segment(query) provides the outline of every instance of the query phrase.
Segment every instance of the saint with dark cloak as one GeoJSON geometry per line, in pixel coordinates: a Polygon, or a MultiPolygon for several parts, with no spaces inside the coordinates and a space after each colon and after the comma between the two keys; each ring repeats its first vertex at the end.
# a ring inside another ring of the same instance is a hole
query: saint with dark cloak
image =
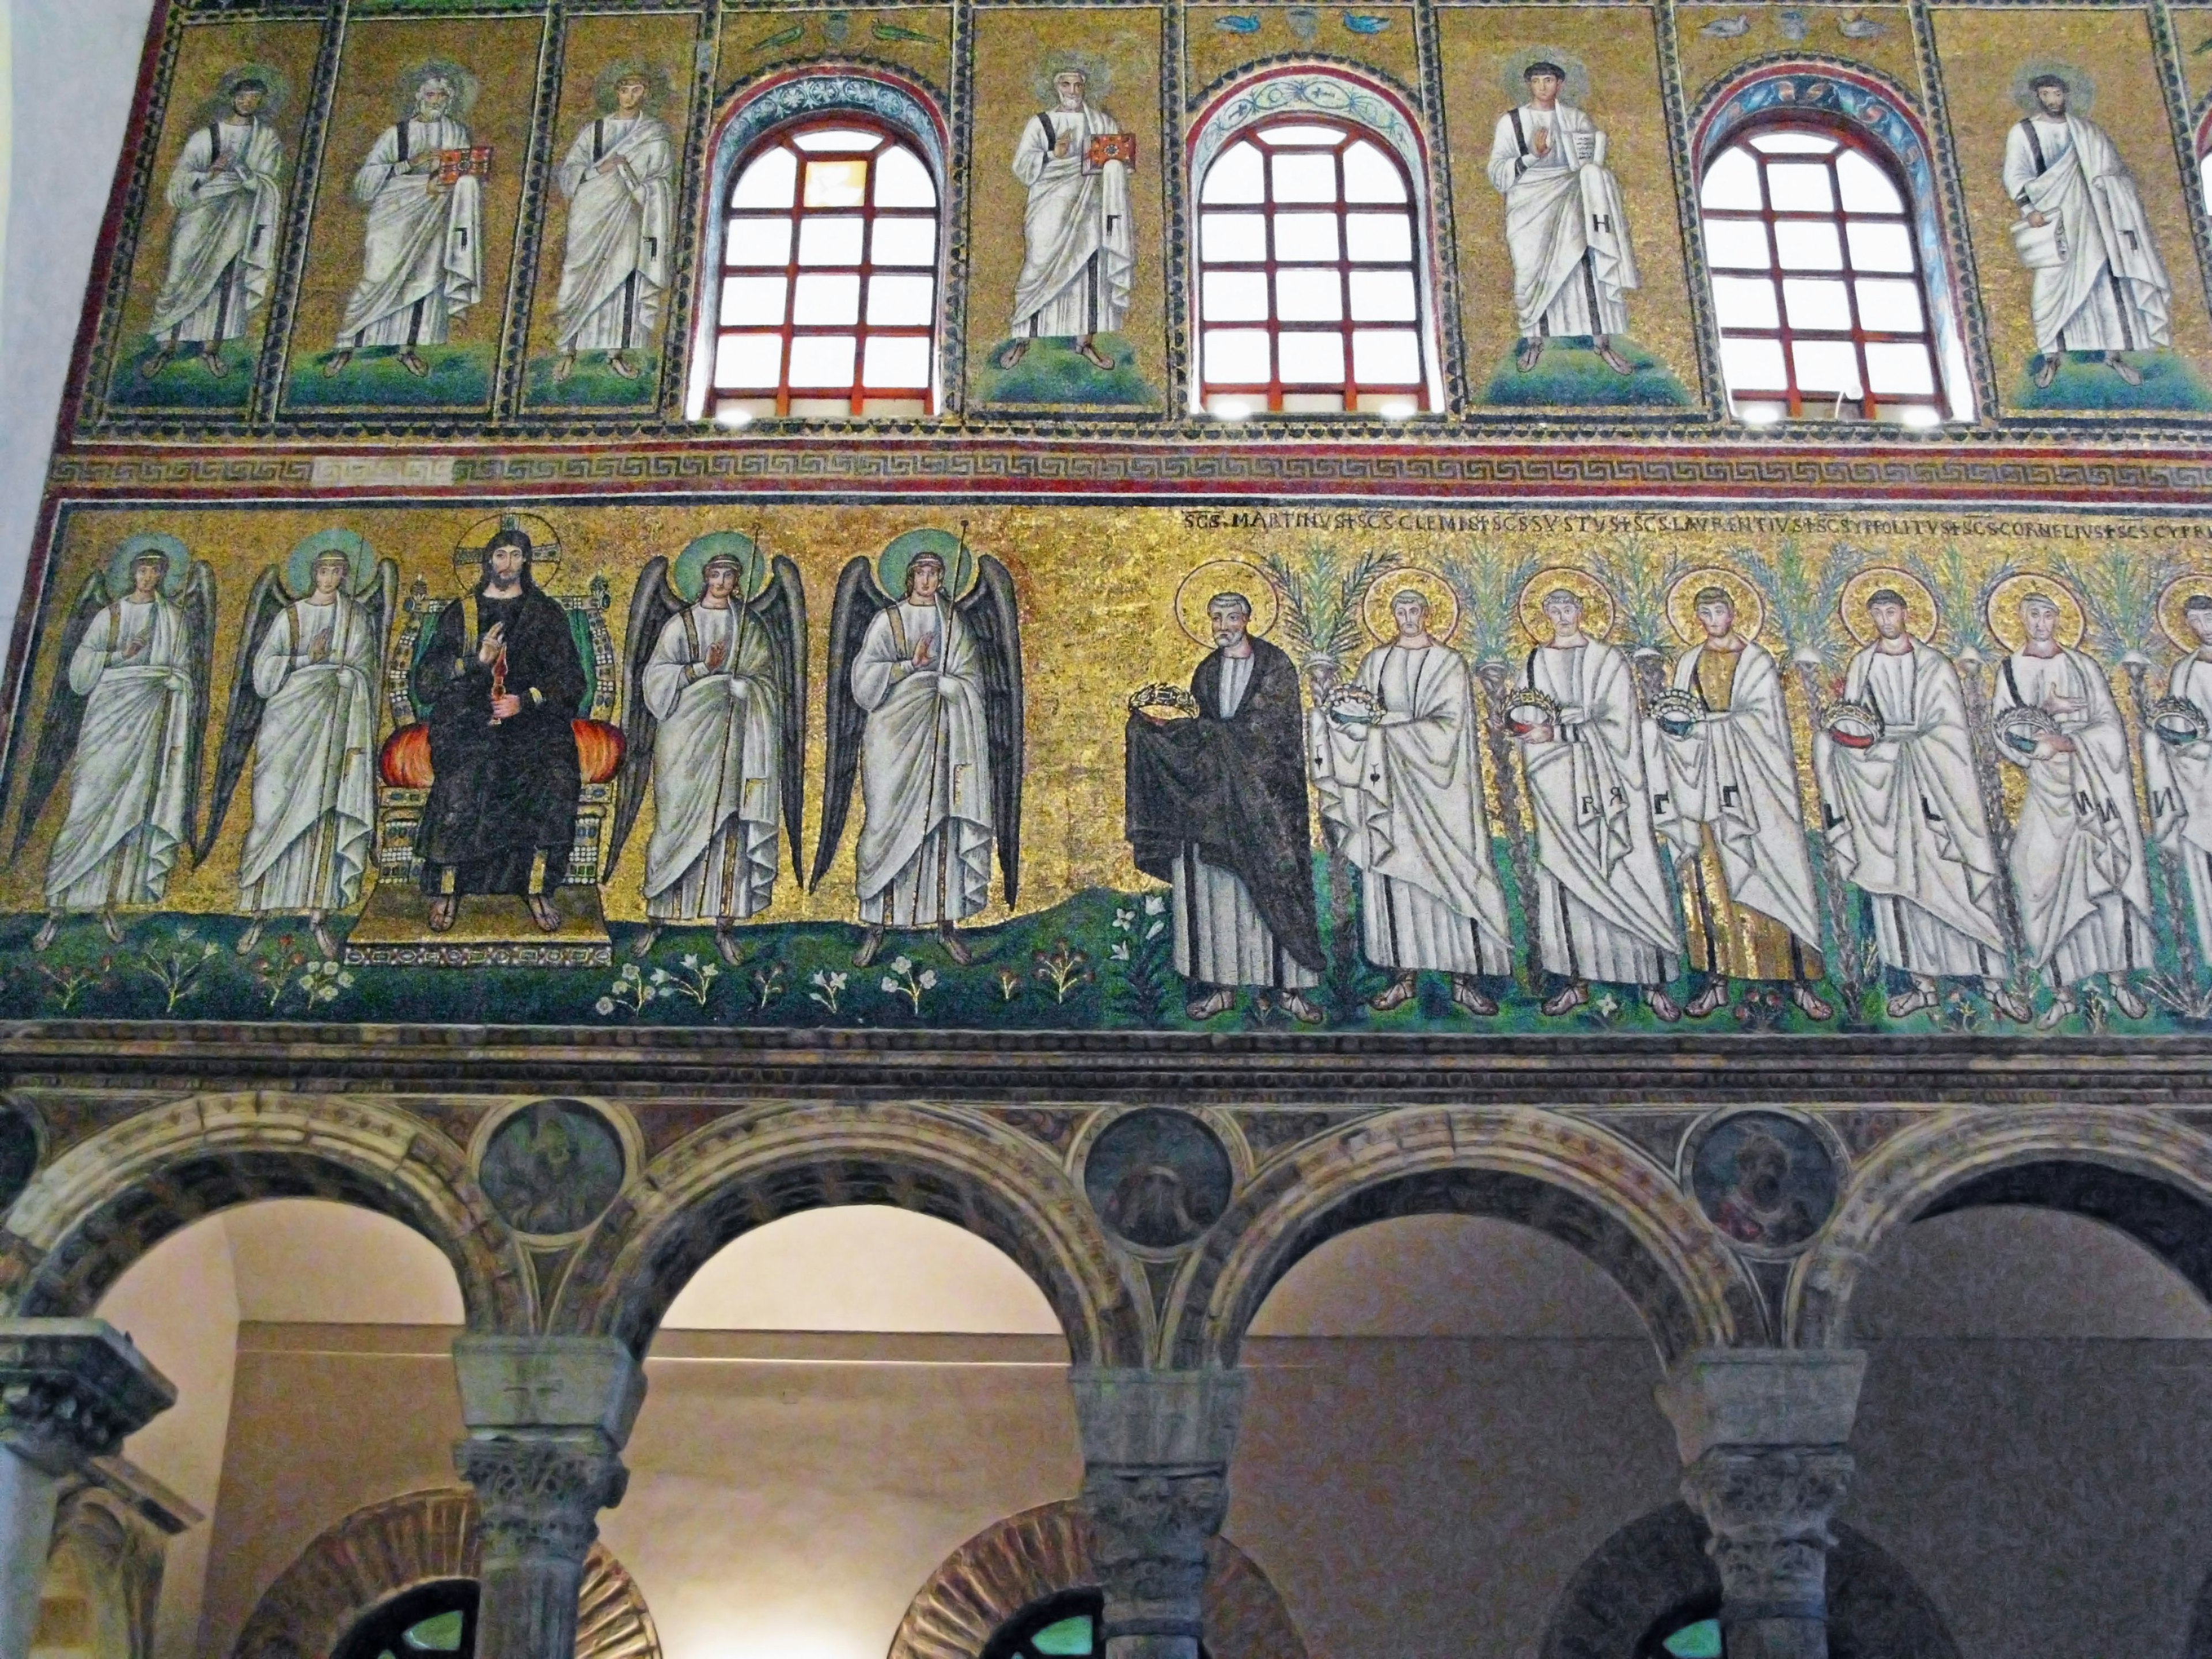
{"type": "Polygon", "coordinates": [[[433,932],[450,930],[464,895],[509,894],[526,897],[538,927],[551,933],[562,922],[550,896],[565,880],[575,831],[582,777],[573,723],[586,691],[583,666],[562,605],[537,589],[529,569],[533,544],[526,531],[510,526],[497,532],[483,550],[482,574],[473,592],[441,611],[431,639],[412,670],[411,692],[428,728],[433,781],[416,842],[433,932]]]}
{"type": "Polygon", "coordinates": [[[1253,986],[1263,1006],[1271,999],[1302,1023],[1319,1023],[1324,1015],[1304,992],[1319,983],[1324,963],[1316,922],[1304,720],[1297,671],[1283,651],[1249,633],[1250,602],[1233,592],[1212,598],[1206,614],[1218,647],[1200,664],[1190,684],[1197,717],[1170,720],[1146,708],[1132,714],[1127,730],[1127,834],[1139,870],[1171,884],[1175,967],[1189,982],[1188,1018],[1207,1020],[1232,1006],[1237,985],[1253,986]]]}

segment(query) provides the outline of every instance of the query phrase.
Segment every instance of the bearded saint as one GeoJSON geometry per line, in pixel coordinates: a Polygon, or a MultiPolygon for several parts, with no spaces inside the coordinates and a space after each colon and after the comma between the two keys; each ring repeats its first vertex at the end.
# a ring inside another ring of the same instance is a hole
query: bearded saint
{"type": "Polygon", "coordinates": [[[1086,100],[1087,76],[1081,70],[1065,69],[1053,76],[1056,106],[1026,122],[1017,143],[1012,171],[1029,192],[1024,225],[1025,258],[1016,287],[1010,343],[1000,356],[1000,368],[1012,368],[1036,337],[1066,338],[1098,369],[1111,370],[1113,363],[1094,343],[1097,334],[1118,331],[1128,310],[1134,266],[1134,236],[1127,164],[1115,158],[1094,165],[1089,156],[1091,140],[1122,132],[1112,117],[1086,100]]]}
{"type": "MultiPolygon", "coordinates": [[[[2174,854],[2185,872],[2201,962],[2212,963],[2212,741],[2203,738],[2176,746],[2148,732],[2143,739],[2147,784],[2159,842],[2174,854]]],[[[2184,619],[2199,641],[2197,649],[2174,665],[2168,679],[2167,696],[2195,707],[2207,732],[2212,734],[2212,593],[2191,595],[2184,605],[2184,619]]]]}
{"type": "Polygon", "coordinates": [[[608,351],[608,369],[623,379],[635,379],[640,371],[628,355],[652,342],[668,283],[674,210],[675,149],[666,125],[645,109],[651,87],[643,75],[629,74],[617,82],[615,112],[597,118],[578,133],[557,173],[558,186],[569,203],[562,272],[556,304],[559,320],[557,379],[568,379],[580,351],[608,351]]]}
{"type": "Polygon", "coordinates": [[[172,171],[166,198],[177,216],[171,230],[167,271],[149,330],[155,348],[140,371],[149,380],[157,377],[183,346],[195,346],[208,373],[219,377],[228,372],[221,347],[246,334],[252,312],[267,301],[283,208],[280,179],[285,159],[281,137],[258,113],[268,93],[264,82],[246,76],[230,85],[230,109],[190,136],[172,171]]]}

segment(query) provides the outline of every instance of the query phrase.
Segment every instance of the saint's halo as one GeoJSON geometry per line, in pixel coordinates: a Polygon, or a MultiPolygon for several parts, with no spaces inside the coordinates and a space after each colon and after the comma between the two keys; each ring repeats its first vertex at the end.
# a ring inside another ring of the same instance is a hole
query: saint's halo
{"type": "Polygon", "coordinates": [[[1517,620],[1531,641],[1548,644],[1553,635],[1552,623],[1541,607],[1546,597],[1557,590],[1572,593],[1583,608],[1580,630],[1589,640],[1602,641],[1609,638],[1617,607],[1612,592],[1601,580],[1589,573],[1571,567],[1552,566],[1538,570],[1522,588],[1516,605],[1517,620]]]}
{"type": "Polygon", "coordinates": [[[1718,588],[1729,595],[1735,613],[1735,633],[1747,641],[1756,639],[1765,622],[1765,603],[1755,585],[1735,571],[1717,567],[1702,567],[1689,571],[1674,584],[1668,595],[1668,614],[1677,635],[1687,645],[1701,645],[1708,636],[1696,615],[1695,596],[1705,588],[1718,588]]]}
{"type": "Polygon", "coordinates": [[[1451,585],[1438,574],[1419,566],[1388,568],[1372,579],[1363,599],[1363,618],[1369,635],[1379,644],[1392,644],[1400,635],[1391,605],[1401,592],[1416,592],[1427,605],[1425,632],[1437,642],[1449,644],[1460,623],[1460,604],[1451,585]]]}
{"type": "Polygon", "coordinates": [[[1232,592],[1244,598],[1252,609],[1247,632],[1263,636],[1272,629],[1278,617],[1280,599],[1271,580],[1256,567],[1241,559],[1220,558],[1206,562],[1192,570],[1178,586],[1174,600],[1177,621],[1188,637],[1210,650],[1216,645],[1206,611],[1212,598],[1232,592]]]}
{"type": "Polygon", "coordinates": [[[1861,646],[1871,644],[1878,635],[1866,606],[1870,595],[1885,588],[1896,592],[1905,601],[1907,632],[1915,641],[1931,641],[1940,625],[1940,611],[1933,593],[1917,576],[1897,566],[1873,566],[1856,573],[1845,584],[1838,599],[1838,614],[1850,635],[1861,646]]]}
{"type": "Polygon", "coordinates": [[[2058,578],[2045,572],[2027,571],[2009,576],[1992,588],[1986,602],[1986,620],[1990,631],[2009,653],[2020,650],[2027,635],[2018,611],[2021,599],[2038,592],[2051,599],[2060,612],[2055,635],[2057,643],[2068,649],[2079,648],[2086,633],[2086,616],[2081,602],[2072,588],[2058,578]]]}
{"type": "Polygon", "coordinates": [[[2189,600],[2201,595],[2212,597],[2212,572],[2189,571],[2172,580],[2160,593],[2156,608],[2161,629],[2168,640],[2185,654],[2195,654],[2203,645],[2186,619],[2185,607],[2189,600]]]}

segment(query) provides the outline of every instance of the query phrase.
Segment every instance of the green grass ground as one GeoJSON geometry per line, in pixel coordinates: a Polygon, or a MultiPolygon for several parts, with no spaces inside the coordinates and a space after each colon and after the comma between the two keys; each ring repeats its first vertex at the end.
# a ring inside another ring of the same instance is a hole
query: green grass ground
{"type": "Polygon", "coordinates": [[[2130,386],[2104,362],[2102,353],[2067,353],[2051,386],[2039,388],[2034,385],[2033,362],[2022,369],[2014,389],[2014,404],[2018,409],[2041,412],[2212,411],[2212,392],[2191,362],[2169,350],[2122,354],[2143,375],[2141,386],[2130,386]]]}
{"type": "Polygon", "coordinates": [[[1624,376],[1607,366],[1590,347],[1588,336],[1548,340],[1538,364],[1528,374],[1519,373],[1516,364],[1517,343],[1501,360],[1482,394],[1482,403],[1494,406],[1523,408],[1687,407],[1694,401],[1672,372],[1649,351],[1626,337],[1614,336],[1609,343],[1632,365],[1632,374],[1624,376]]]}
{"type": "Polygon", "coordinates": [[[109,386],[106,407],[118,413],[179,411],[241,416],[248,404],[263,341],[258,327],[245,337],[228,343],[222,350],[228,372],[220,378],[210,374],[198,355],[173,356],[158,377],[149,380],[143,370],[156,354],[154,343],[143,336],[136,337],[118,363],[109,386]]]}
{"type": "Polygon", "coordinates": [[[314,353],[294,369],[284,398],[287,409],[475,410],[489,405],[494,349],[489,343],[418,347],[418,355],[430,370],[427,376],[416,376],[400,364],[398,348],[371,348],[356,352],[336,375],[325,372],[335,352],[314,353]]]}
{"type": "Polygon", "coordinates": [[[641,371],[633,379],[615,374],[608,367],[606,352],[581,353],[571,374],[565,381],[555,379],[558,354],[544,354],[529,361],[526,396],[529,407],[568,410],[650,410],[656,400],[659,354],[657,348],[631,352],[629,362],[641,371]]]}
{"type": "Polygon", "coordinates": [[[1003,339],[991,347],[978,380],[975,402],[980,404],[1048,404],[1065,406],[1158,407],[1162,397],[1136,370],[1134,345],[1116,333],[1097,336],[1095,346],[1115,365],[1111,371],[1102,371],[1076,351],[1072,341],[1049,338],[1033,340],[1019,362],[1009,371],[997,368],[999,355],[1014,342],[1003,339]]]}

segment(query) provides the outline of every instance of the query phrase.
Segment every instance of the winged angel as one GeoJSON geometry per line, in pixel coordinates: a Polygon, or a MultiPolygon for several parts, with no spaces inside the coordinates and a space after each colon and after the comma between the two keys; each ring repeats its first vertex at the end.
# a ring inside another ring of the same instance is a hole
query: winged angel
{"type": "Polygon", "coordinates": [[[874,563],[857,556],[841,573],[831,621],[825,799],[810,890],[819,884],[841,843],[857,766],[865,809],[854,855],[860,917],[866,930],[854,963],[866,968],[880,951],[887,929],[936,929],[946,954],[963,966],[973,959],[955,927],[986,906],[994,841],[1008,907],[1018,896],[1024,752],[1023,682],[1016,594],[1007,568],[942,531],[918,530],[897,537],[874,563]]]}
{"type": "Polygon", "coordinates": [[[208,707],[216,600],[214,572],[172,536],[149,532],[127,538],[103,568],[89,575],[69,617],[12,851],[19,856],[65,769],[73,772],[67,815],[52,843],[45,879],[46,920],[33,945],[47,949],[67,915],[96,914],[110,940],[120,942],[118,910],[160,904],[180,848],[190,845],[197,814],[203,724],[208,707]]]}
{"type": "Polygon", "coordinates": [[[643,957],[665,927],[712,923],[718,952],[733,967],[740,961],[732,927],[766,909],[775,896],[780,827],[788,836],[795,880],[801,854],[808,623],[800,574],[788,558],[765,559],[750,538],[718,532],[694,541],[673,562],[658,556],[642,572],[633,593],[628,620],[627,726],[609,868],[618,860],[640,810],[649,774],[655,811],[644,883],[648,926],[632,948],[643,957]]]}
{"type": "Polygon", "coordinates": [[[331,529],[308,537],[294,549],[283,566],[269,566],[258,577],[247,603],[206,828],[195,844],[195,860],[204,860],[217,837],[249,757],[252,761],[252,817],[239,871],[240,908],[252,921],[235,948],[250,953],[272,915],[303,915],[325,957],[337,954],[327,918],[359,902],[373,846],[377,684],[396,610],[398,569],[394,561],[379,560],[355,532],[331,529]]]}

